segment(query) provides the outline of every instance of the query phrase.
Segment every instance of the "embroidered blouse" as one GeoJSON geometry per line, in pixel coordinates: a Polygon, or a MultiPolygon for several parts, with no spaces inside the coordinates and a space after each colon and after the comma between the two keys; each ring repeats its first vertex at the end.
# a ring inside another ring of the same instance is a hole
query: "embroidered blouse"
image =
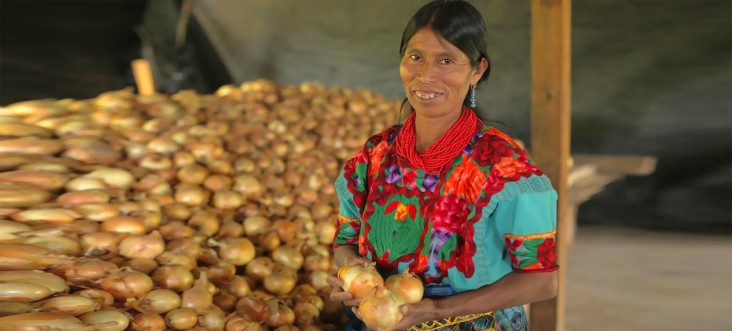
{"type": "Polygon", "coordinates": [[[356,245],[360,254],[376,262],[378,268],[385,276],[408,269],[422,278],[427,285],[448,285],[456,292],[471,290],[496,281],[511,272],[544,272],[556,270],[556,193],[548,179],[521,148],[509,136],[479,121],[472,139],[457,157],[440,169],[428,172],[414,167],[409,160],[396,154],[394,141],[402,126],[395,126],[371,137],[361,149],[345,165],[335,183],[340,202],[337,231],[333,246],[356,245]]]}

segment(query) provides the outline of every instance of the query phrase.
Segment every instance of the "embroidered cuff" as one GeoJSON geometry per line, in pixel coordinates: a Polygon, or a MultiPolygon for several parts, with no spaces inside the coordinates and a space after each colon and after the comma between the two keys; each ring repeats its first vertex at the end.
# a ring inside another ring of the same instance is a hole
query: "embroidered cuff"
{"type": "Polygon", "coordinates": [[[332,247],[335,248],[345,245],[353,245],[358,244],[358,236],[360,232],[360,227],[361,223],[359,218],[350,218],[340,214],[338,216],[338,222],[336,228],[336,232],[334,240],[332,247]]]}
{"type": "Polygon", "coordinates": [[[556,257],[556,229],[550,232],[530,235],[516,235],[508,233],[504,235],[504,238],[514,271],[519,272],[547,272],[557,270],[558,268],[556,257]]]}

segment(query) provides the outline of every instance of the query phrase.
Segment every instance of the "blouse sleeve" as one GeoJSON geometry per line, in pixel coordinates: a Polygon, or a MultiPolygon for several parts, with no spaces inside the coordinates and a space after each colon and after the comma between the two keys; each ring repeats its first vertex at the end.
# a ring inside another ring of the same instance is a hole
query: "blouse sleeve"
{"type": "Polygon", "coordinates": [[[558,269],[556,257],[556,211],[557,195],[555,190],[551,188],[548,178],[536,175],[529,178],[523,178],[522,181],[529,181],[533,183],[523,185],[530,188],[499,202],[492,216],[499,235],[502,235],[505,242],[507,252],[511,260],[513,270],[517,272],[546,272],[553,271],[558,269]]]}
{"type": "Polygon", "coordinates": [[[348,160],[335,181],[335,187],[339,202],[339,211],[333,247],[334,248],[344,245],[357,245],[360,232],[361,224],[360,215],[366,195],[367,180],[366,176],[368,164],[366,155],[366,147],[363,147],[352,159],[348,160]]]}

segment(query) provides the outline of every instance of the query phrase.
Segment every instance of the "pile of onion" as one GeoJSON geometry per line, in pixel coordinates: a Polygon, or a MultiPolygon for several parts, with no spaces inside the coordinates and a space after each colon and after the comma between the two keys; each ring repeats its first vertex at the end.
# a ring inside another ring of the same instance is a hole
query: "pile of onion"
{"type": "MultiPolygon", "coordinates": [[[[313,82],[284,86],[263,80],[223,86],[213,95],[202,95],[190,90],[168,95],[136,96],[131,89],[106,92],[90,100],[33,100],[0,107],[0,328],[33,329],[40,327],[80,330],[337,330],[342,322],[342,307],[329,301],[327,276],[336,272],[330,247],[336,230],[338,200],[332,183],[344,163],[359,149],[368,137],[394,124],[400,103],[366,91],[324,86],[313,82]]],[[[349,284],[361,295],[376,278],[361,277],[349,284]]]]}

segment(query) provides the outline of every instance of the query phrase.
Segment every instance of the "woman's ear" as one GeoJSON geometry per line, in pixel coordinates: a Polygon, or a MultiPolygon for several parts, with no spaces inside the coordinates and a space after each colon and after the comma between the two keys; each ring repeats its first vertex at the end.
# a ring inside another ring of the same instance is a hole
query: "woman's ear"
{"type": "Polygon", "coordinates": [[[477,84],[480,80],[480,79],[488,68],[490,64],[487,58],[483,57],[478,64],[475,70],[473,77],[473,79],[471,79],[471,85],[477,85],[477,84]]]}

